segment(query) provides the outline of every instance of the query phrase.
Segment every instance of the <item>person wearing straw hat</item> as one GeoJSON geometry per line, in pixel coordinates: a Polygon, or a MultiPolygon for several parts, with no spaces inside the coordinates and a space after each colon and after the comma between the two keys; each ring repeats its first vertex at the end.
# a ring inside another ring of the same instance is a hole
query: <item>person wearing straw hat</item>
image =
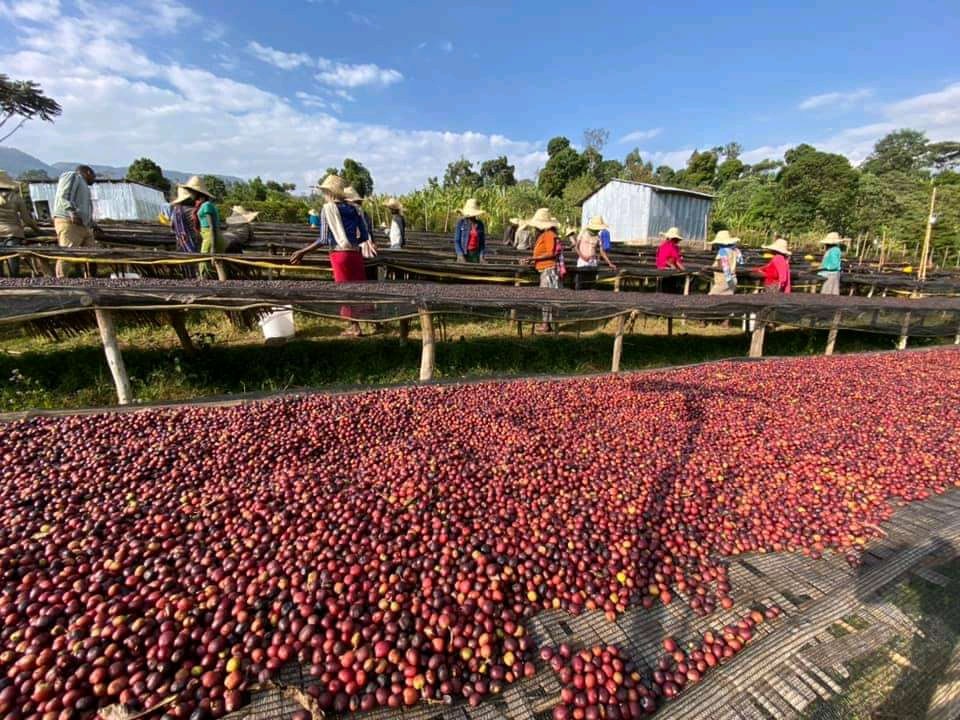
{"type": "MultiPolygon", "coordinates": [[[[226,245],[220,213],[214,201],[214,197],[201,177],[194,175],[183,186],[194,194],[194,210],[195,224],[201,239],[200,253],[206,255],[221,254],[225,251],[226,245]]],[[[210,263],[205,263],[200,266],[199,270],[201,277],[206,276],[210,271],[210,263]]]]}
{"type": "MultiPolygon", "coordinates": [[[[663,235],[663,240],[658,248],[655,261],[657,270],[666,271],[670,270],[683,272],[685,269],[680,243],[683,239],[681,232],[677,227],[670,227],[663,235]]],[[[661,282],[662,292],[673,293],[681,293],[684,285],[682,277],[664,277],[661,282]]]]}
{"type": "MultiPolygon", "coordinates": [[[[540,288],[560,289],[560,277],[558,261],[563,249],[557,233],[559,223],[551,214],[549,208],[540,208],[535,213],[525,224],[538,232],[534,245],[532,257],[528,258],[527,262],[532,263],[540,275],[540,288]]],[[[552,312],[549,308],[544,308],[542,316],[543,322],[536,328],[542,332],[551,332],[552,312]]]]}
{"type": "Polygon", "coordinates": [[[405,247],[406,242],[405,235],[405,220],[401,203],[396,198],[390,198],[383,204],[391,213],[391,218],[388,233],[391,248],[398,249],[405,247]]]}
{"type": "Polygon", "coordinates": [[[364,257],[372,257],[376,255],[375,246],[373,240],[373,225],[371,216],[363,208],[363,199],[353,186],[348,185],[344,190],[344,197],[347,202],[355,206],[358,210],[366,226],[369,238],[368,242],[363,244],[362,249],[364,257]]]}
{"type": "Polygon", "coordinates": [[[516,242],[516,234],[521,221],[519,218],[510,218],[505,225],[503,239],[503,244],[507,247],[514,247],[516,242]]]}
{"type": "Polygon", "coordinates": [[[792,293],[791,273],[789,259],[792,254],[785,238],[776,238],[773,243],[763,245],[762,249],[770,251],[773,255],[769,263],[754,271],[763,276],[764,280],[765,291],[772,293],[792,293]]]}
{"type": "Polygon", "coordinates": [[[840,295],[840,276],[842,264],[842,246],[845,241],[837,232],[831,232],[818,243],[827,248],[822,259],[818,274],[824,281],[820,290],[821,294],[840,295]]]}
{"type": "MultiPolygon", "coordinates": [[[[0,247],[9,248],[16,248],[21,245],[25,237],[25,225],[39,233],[39,228],[19,191],[19,185],[6,173],[0,170],[0,247]]],[[[12,256],[6,262],[10,277],[17,277],[19,273],[19,256],[12,256]]]]}
{"type": "Polygon", "coordinates": [[[242,249],[253,240],[253,230],[250,224],[261,214],[256,211],[247,211],[242,205],[232,206],[231,215],[226,218],[227,230],[224,235],[226,253],[237,253],[242,254],[242,249]]]}
{"type": "Polygon", "coordinates": [[[517,250],[524,251],[528,251],[532,249],[536,236],[536,229],[526,225],[525,221],[521,220],[518,225],[515,235],[515,241],[514,246],[517,250]]]}
{"type": "MultiPolygon", "coordinates": [[[[72,171],[64,172],[59,178],[54,201],[53,219],[59,247],[74,248],[95,246],[94,232],[93,205],[90,188],[96,181],[96,175],[90,166],[80,165],[72,171]]],[[[57,277],[64,277],[64,260],[57,260],[55,273],[57,277]]]]}
{"type": "Polygon", "coordinates": [[[320,224],[320,218],[319,214],[317,210],[311,207],[308,212],[308,223],[311,227],[315,228],[319,228],[320,224]]]}
{"type": "Polygon", "coordinates": [[[485,225],[480,216],[486,214],[474,198],[469,198],[459,212],[462,217],[457,223],[455,228],[454,241],[457,262],[485,262],[485,225]]]}
{"type": "Polygon", "coordinates": [[[732,237],[728,230],[720,230],[710,244],[718,248],[713,267],[713,281],[709,293],[711,295],[734,295],[737,287],[737,268],[743,261],[742,253],[737,246],[740,241],[738,237],[732,237]]]}
{"type": "Polygon", "coordinates": [[[577,268],[596,268],[598,264],[598,254],[612,271],[617,269],[605,252],[599,234],[608,227],[604,220],[601,216],[593,216],[577,237],[575,241],[574,248],[578,256],[577,263],[577,268]]]}
{"type": "Polygon", "coordinates": [[[178,185],[177,194],[170,204],[170,226],[175,238],[177,251],[187,253],[197,253],[200,246],[200,237],[194,214],[194,205],[196,198],[192,192],[183,185],[178,185]]]}

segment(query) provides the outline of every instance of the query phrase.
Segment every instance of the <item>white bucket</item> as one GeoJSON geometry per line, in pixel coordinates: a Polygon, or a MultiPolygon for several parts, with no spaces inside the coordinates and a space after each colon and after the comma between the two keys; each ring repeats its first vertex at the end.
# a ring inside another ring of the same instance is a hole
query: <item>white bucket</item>
{"type": "Polygon", "coordinates": [[[293,309],[287,306],[286,308],[278,308],[272,312],[261,317],[259,321],[265,340],[276,340],[281,339],[285,340],[295,336],[295,327],[293,309]]]}
{"type": "Polygon", "coordinates": [[[121,273],[110,273],[110,279],[140,279],[141,275],[137,273],[129,272],[125,272],[121,273]]]}

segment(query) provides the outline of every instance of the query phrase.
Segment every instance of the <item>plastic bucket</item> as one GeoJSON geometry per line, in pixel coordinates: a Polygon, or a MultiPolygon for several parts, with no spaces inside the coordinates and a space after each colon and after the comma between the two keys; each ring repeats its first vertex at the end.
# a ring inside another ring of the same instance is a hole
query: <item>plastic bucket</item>
{"type": "Polygon", "coordinates": [[[295,327],[294,316],[292,308],[278,308],[273,311],[261,317],[259,324],[262,330],[265,340],[285,340],[295,336],[295,327]]]}

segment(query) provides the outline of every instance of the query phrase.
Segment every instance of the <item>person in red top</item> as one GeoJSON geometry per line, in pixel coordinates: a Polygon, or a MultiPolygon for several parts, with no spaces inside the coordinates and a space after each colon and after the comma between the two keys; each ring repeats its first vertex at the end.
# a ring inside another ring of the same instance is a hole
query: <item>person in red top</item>
{"type": "MultiPolygon", "coordinates": [[[[664,235],[664,239],[658,248],[656,258],[656,269],[661,270],[684,271],[685,267],[679,243],[683,240],[678,227],[671,227],[664,235]]],[[[674,293],[682,292],[683,282],[682,277],[666,277],[662,279],[661,286],[663,292],[674,293]]]]}
{"type": "Polygon", "coordinates": [[[771,244],[762,246],[762,248],[773,252],[773,257],[770,262],[755,271],[764,277],[765,291],[775,293],[791,293],[792,289],[791,274],[789,259],[792,253],[788,248],[787,241],[782,238],[778,238],[771,244]]]}

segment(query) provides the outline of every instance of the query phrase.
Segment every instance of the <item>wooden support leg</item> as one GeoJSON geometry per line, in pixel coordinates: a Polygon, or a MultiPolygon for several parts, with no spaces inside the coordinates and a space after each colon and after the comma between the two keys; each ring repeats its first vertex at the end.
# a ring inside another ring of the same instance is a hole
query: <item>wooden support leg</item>
{"type": "Polygon", "coordinates": [[[410,319],[400,319],[400,329],[399,331],[401,344],[406,344],[409,335],[410,323],[410,319]]]}
{"type": "Polygon", "coordinates": [[[111,311],[96,309],[95,314],[108,365],[115,383],[119,405],[127,405],[132,401],[132,395],[129,380],[117,341],[115,327],[111,311]]]}
{"type": "Polygon", "coordinates": [[[688,296],[690,292],[691,282],[692,277],[689,275],[685,276],[683,296],[688,296]]]}
{"type": "Polygon", "coordinates": [[[871,285],[867,296],[868,298],[872,298],[874,294],[876,289],[876,285],[871,285]]]}
{"type": "Polygon", "coordinates": [[[828,356],[833,354],[837,337],[839,324],[841,317],[841,311],[837,311],[833,318],[828,335],[827,342],[824,354],[828,356]]]}
{"type": "Polygon", "coordinates": [[[898,340],[896,347],[898,350],[902,350],[906,349],[909,335],[909,327],[911,319],[911,313],[907,312],[904,317],[901,328],[901,334],[898,340]]]}
{"type": "Polygon", "coordinates": [[[623,339],[626,320],[626,316],[622,314],[617,316],[616,325],[616,333],[614,341],[611,372],[618,373],[620,369],[623,345],[623,339]]]}
{"type": "Polygon", "coordinates": [[[673,318],[668,316],[667,321],[667,335],[672,337],[673,333],[673,318]]]}
{"type": "Polygon", "coordinates": [[[758,358],[763,356],[763,347],[765,338],[766,326],[765,322],[758,320],[752,334],[749,353],[749,357],[754,358],[758,358]]]}
{"type": "Polygon", "coordinates": [[[420,310],[419,315],[422,339],[422,348],[420,372],[419,379],[423,382],[432,380],[435,366],[435,340],[432,316],[428,310],[420,310]]]}
{"type": "Polygon", "coordinates": [[[219,282],[220,281],[226,281],[228,278],[226,269],[222,260],[218,259],[214,259],[213,263],[215,267],[219,282]]]}
{"type": "Polygon", "coordinates": [[[185,313],[182,311],[171,311],[169,314],[169,320],[175,331],[182,347],[185,353],[189,356],[195,355],[197,351],[190,337],[185,324],[185,313]]]}

